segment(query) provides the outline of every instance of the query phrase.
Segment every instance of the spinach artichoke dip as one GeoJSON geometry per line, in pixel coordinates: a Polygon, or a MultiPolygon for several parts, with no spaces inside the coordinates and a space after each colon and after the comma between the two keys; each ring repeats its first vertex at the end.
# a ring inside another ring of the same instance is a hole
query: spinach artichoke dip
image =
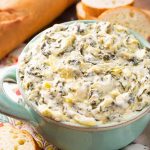
{"type": "Polygon", "coordinates": [[[36,41],[29,45],[27,50],[21,55],[19,62],[19,76],[21,80],[21,85],[29,101],[32,102],[43,116],[62,122],[72,123],[76,125],[90,126],[105,125],[109,123],[123,121],[126,117],[139,112],[150,105],[150,50],[142,47],[140,43],[126,28],[119,25],[113,25],[108,22],[100,22],[90,23],[76,22],[68,25],[64,24],[55,25],[44,32],[36,41]]]}

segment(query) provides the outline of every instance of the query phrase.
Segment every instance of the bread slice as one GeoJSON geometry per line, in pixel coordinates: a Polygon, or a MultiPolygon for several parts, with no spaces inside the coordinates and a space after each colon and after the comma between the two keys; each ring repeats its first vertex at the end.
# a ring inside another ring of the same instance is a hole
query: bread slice
{"type": "Polygon", "coordinates": [[[136,31],[141,34],[141,35],[147,39],[150,35],[150,20],[149,16],[145,14],[142,10],[134,7],[128,6],[124,7],[121,7],[109,10],[106,11],[99,16],[99,20],[108,21],[112,23],[116,23],[124,26],[131,29],[136,31]]]}
{"type": "Polygon", "coordinates": [[[13,127],[12,126],[8,124],[4,124],[4,125],[0,127],[0,150],[39,150],[39,149],[32,137],[27,131],[22,131],[13,127]]]}
{"type": "Polygon", "coordinates": [[[86,12],[83,8],[83,6],[81,2],[78,2],[76,6],[76,10],[77,18],[81,20],[93,20],[98,19],[96,17],[92,16],[86,12]]]}
{"type": "Polygon", "coordinates": [[[111,8],[114,8],[124,6],[132,5],[134,2],[134,0],[80,0],[82,1],[84,10],[93,16],[97,17],[103,12],[111,8]]]}

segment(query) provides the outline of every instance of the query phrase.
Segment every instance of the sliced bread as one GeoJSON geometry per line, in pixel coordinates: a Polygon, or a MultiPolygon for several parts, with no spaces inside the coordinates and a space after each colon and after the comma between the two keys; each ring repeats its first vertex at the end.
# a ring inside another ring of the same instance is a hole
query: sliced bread
{"type": "Polygon", "coordinates": [[[108,9],[119,7],[124,6],[132,5],[134,2],[134,0],[81,0],[83,5],[84,10],[93,16],[97,17],[103,12],[108,9]]]}
{"type": "Polygon", "coordinates": [[[77,18],[81,20],[93,20],[98,19],[96,17],[92,16],[86,12],[83,8],[83,6],[81,2],[79,2],[78,4],[77,2],[76,9],[77,18]]]}
{"type": "Polygon", "coordinates": [[[31,135],[26,131],[22,131],[13,127],[12,126],[8,124],[4,124],[4,125],[0,127],[0,150],[39,150],[39,149],[31,135]]]}
{"type": "Polygon", "coordinates": [[[112,23],[116,23],[121,25],[126,26],[126,27],[131,29],[134,30],[139,33],[144,37],[145,37],[147,40],[150,35],[150,19],[148,15],[146,14],[141,10],[137,8],[129,6],[125,6],[127,7],[120,7],[113,9],[108,10],[103,13],[98,17],[100,19],[98,20],[108,21],[112,23]]]}

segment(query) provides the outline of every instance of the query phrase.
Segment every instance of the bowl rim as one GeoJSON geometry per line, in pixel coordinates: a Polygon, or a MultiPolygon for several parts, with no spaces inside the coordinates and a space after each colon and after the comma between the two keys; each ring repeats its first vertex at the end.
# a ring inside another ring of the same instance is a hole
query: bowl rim
{"type": "MultiPolygon", "coordinates": [[[[136,121],[137,121],[143,117],[147,114],[150,113],[150,106],[147,107],[142,110],[136,114],[134,115],[130,118],[124,120],[124,121],[107,124],[103,125],[93,126],[92,127],[79,125],[77,124],[63,122],[55,121],[54,119],[48,118],[45,117],[41,115],[41,114],[37,109],[37,108],[33,106],[31,102],[28,99],[27,101],[27,97],[21,85],[19,74],[19,65],[20,59],[22,56],[22,54],[26,52],[29,46],[32,43],[37,40],[40,36],[51,28],[51,27],[48,28],[39,33],[29,41],[27,45],[25,46],[18,59],[18,63],[16,69],[16,74],[17,84],[19,87],[19,89],[24,100],[27,105],[34,110],[34,112],[38,114],[39,116],[40,117],[49,123],[50,123],[66,128],[68,128],[83,131],[102,131],[109,130],[121,127],[126,126],[136,121]]],[[[94,23],[99,22],[101,21],[93,20],[77,20],[73,21],[70,21],[62,23],[59,24],[71,24],[76,22],[89,23],[94,23]]]]}

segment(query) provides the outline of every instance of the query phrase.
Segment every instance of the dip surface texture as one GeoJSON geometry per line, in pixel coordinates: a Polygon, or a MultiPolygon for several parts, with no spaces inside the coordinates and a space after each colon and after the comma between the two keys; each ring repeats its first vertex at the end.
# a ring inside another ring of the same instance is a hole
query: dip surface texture
{"type": "Polygon", "coordinates": [[[129,116],[135,113],[137,113],[150,104],[150,50],[142,47],[137,39],[133,35],[129,33],[127,29],[119,25],[112,25],[107,22],[100,22],[88,24],[78,22],[68,25],[64,24],[56,25],[45,31],[37,41],[29,45],[28,49],[21,55],[19,62],[19,75],[21,80],[21,84],[29,101],[36,106],[43,116],[53,119],[57,121],[65,122],[87,126],[95,126],[101,124],[105,124],[113,122],[120,122],[124,120],[129,116]]]}

